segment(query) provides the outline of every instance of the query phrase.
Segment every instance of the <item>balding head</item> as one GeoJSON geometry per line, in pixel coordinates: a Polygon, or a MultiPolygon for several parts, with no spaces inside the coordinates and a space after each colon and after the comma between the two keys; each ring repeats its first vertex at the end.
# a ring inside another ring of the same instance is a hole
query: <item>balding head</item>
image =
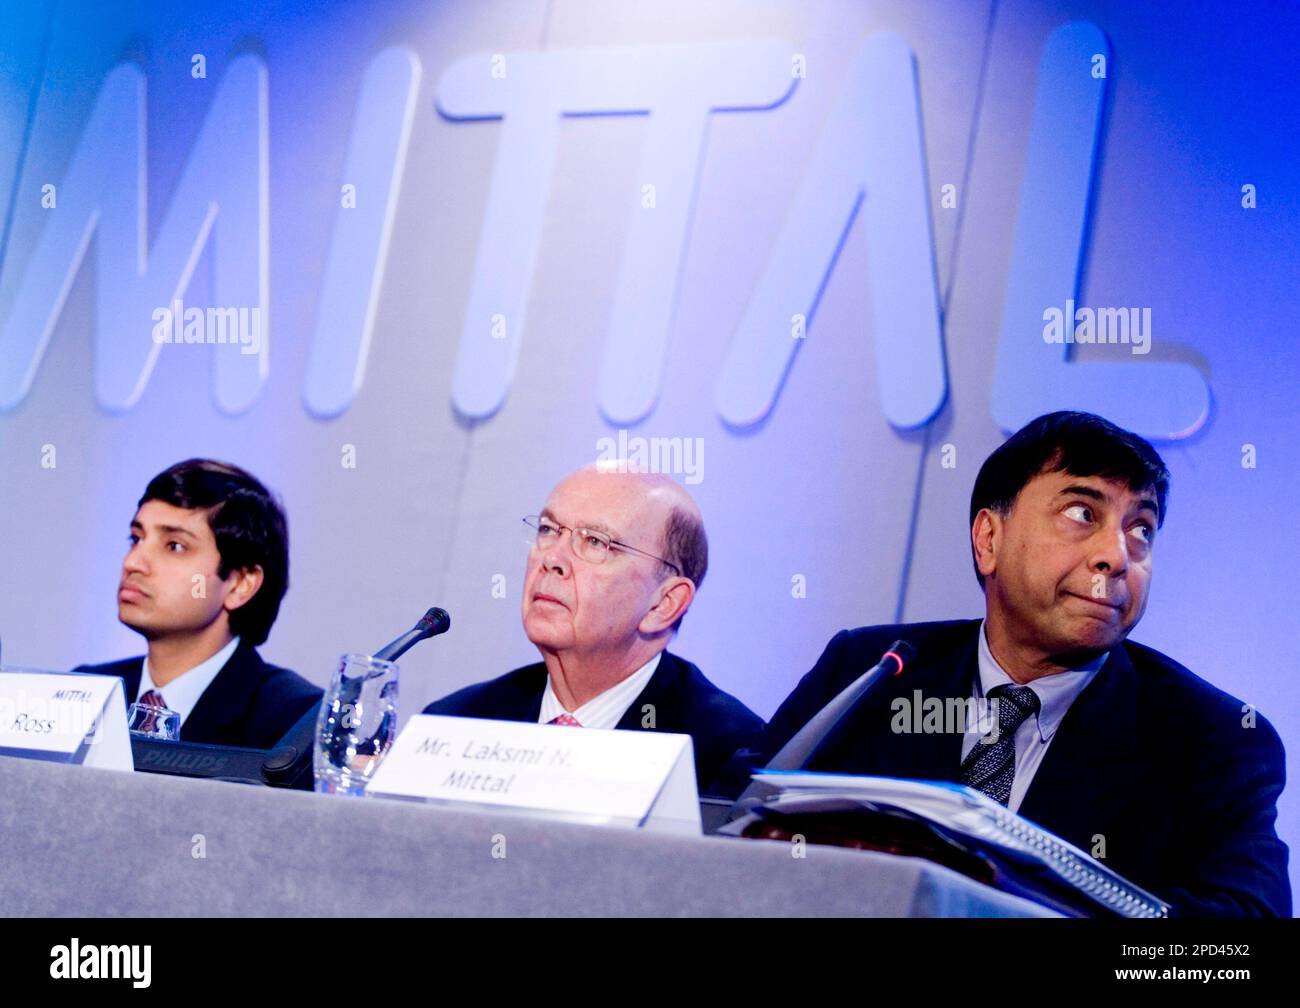
{"type": "Polygon", "coordinates": [[[688,578],[699,588],[707,571],[708,549],[701,512],[696,502],[681,484],[664,474],[637,471],[624,459],[589,464],[570,475],[569,480],[590,473],[604,481],[621,480],[620,490],[633,498],[640,497],[646,504],[646,520],[657,524],[660,529],[660,556],[671,563],[679,574],[688,578]]]}
{"type": "Polygon", "coordinates": [[[523,603],[525,632],[544,653],[569,649],[605,653],[610,659],[630,653],[651,655],[664,648],[691,602],[707,568],[707,547],[699,507],[682,486],[664,475],[627,470],[627,466],[601,462],[583,467],[563,479],[551,493],[541,516],[553,526],[594,531],[615,543],[601,562],[594,562],[580,549],[575,551],[571,532],[563,532],[530,552],[523,603]]]}

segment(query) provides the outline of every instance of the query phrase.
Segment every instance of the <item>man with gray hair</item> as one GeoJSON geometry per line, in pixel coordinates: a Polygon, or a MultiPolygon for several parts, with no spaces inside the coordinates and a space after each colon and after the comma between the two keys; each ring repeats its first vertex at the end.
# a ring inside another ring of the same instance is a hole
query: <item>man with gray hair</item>
{"type": "Polygon", "coordinates": [[[527,560],[522,605],[524,631],[542,655],[542,661],[460,690],[425,707],[424,713],[612,729],[645,730],[686,734],[693,738],[697,780],[702,792],[735,751],[757,743],[764,722],[737,699],[716,687],[692,664],[665,650],[702,584],[707,567],[707,541],[699,508],[684,488],[664,475],[626,471],[628,466],[596,464],[575,471],[554,489],[540,514],[523,519],[535,533],[527,560]]]}

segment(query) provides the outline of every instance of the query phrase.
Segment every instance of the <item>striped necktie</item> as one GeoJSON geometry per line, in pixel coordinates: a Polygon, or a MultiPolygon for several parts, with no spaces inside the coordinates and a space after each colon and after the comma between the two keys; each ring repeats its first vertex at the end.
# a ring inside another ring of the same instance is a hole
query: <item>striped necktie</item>
{"type": "Polygon", "coordinates": [[[1015,733],[1025,720],[1039,711],[1040,703],[1036,693],[1028,686],[1011,686],[1004,684],[989,690],[988,699],[996,702],[998,718],[997,740],[991,743],[978,741],[961,765],[959,782],[982,792],[1002,804],[1007,805],[1015,772],[1015,733]]]}
{"type": "MultiPolygon", "coordinates": [[[[166,703],[162,695],[159,691],[151,689],[141,695],[137,701],[138,704],[159,708],[166,708],[166,703]]],[[[157,715],[156,711],[149,711],[146,715],[143,723],[136,730],[147,733],[156,731],[157,715]]]]}

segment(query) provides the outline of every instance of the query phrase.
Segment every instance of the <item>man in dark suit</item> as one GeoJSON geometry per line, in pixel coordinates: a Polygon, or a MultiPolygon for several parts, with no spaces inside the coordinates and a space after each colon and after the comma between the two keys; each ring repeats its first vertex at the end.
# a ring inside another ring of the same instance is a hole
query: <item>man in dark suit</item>
{"type": "Polygon", "coordinates": [[[557,485],[540,515],[524,519],[535,532],[527,561],[522,604],[523,628],[544,659],[493,680],[465,688],[427,706],[425,713],[589,727],[683,733],[693,737],[697,784],[703,791],[735,750],[757,744],[764,723],[742,703],[709,682],[697,667],[665,650],[693,600],[707,568],[707,541],[698,507],[682,487],[665,476],[627,471],[626,463],[584,467],[557,485]]]}
{"type": "Polygon", "coordinates": [[[272,747],[306,710],[318,702],[323,692],[292,671],[264,663],[255,649],[269,634],[288,584],[287,522],[279,504],[259,481],[240,468],[213,460],[193,459],[168,468],[149,483],[133,518],[118,591],[118,615],[122,623],[141,634],[148,643],[147,655],[101,665],[79,667],[76,671],[122,677],[126,703],[145,702],[175,710],[181,715],[180,736],[185,741],[259,748],[272,747]]]}
{"type": "Polygon", "coordinates": [[[1255,709],[1219,690],[1163,654],[1125,639],[1145,610],[1156,528],[1165,520],[1169,473],[1150,444],[1094,415],[1062,412],[1035,419],[990,456],[976,479],[970,510],[975,567],[987,601],[985,619],[842,630],[773,717],[763,750],[770,755],[900,638],[913,645],[917,655],[904,671],[868,694],[814,754],[808,769],[966,783],[1084,850],[1171,904],[1173,915],[1290,915],[1287,846],[1275,835],[1276,803],[1284,783],[1284,751],[1277,732],[1255,709]]]}

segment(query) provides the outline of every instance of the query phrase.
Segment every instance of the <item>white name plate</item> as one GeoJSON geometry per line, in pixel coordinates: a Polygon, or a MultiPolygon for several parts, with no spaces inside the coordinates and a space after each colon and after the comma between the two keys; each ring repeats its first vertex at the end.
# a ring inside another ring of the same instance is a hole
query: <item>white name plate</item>
{"type": "Polygon", "coordinates": [[[133,765],[120,678],[96,675],[0,669],[0,755],[133,771],[133,765]]]}
{"type": "Polygon", "coordinates": [[[665,832],[701,834],[692,741],[689,735],[620,730],[605,730],[420,714],[409,720],[367,788],[367,794],[448,803],[468,803],[585,822],[636,827],[665,832]]]}

